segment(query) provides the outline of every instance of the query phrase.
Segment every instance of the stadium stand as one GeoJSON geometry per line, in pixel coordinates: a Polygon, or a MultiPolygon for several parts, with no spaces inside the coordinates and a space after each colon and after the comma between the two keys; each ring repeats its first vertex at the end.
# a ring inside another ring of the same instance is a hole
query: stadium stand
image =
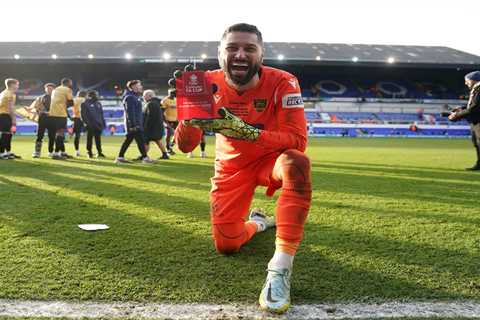
{"type": "MultiPolygon", "coordinates": [[[[466,89],[463,83],[463,75],[468,71],[480,68],[480,57],[446,47],[303,43],[302,43],[266,43],[265,64],[279,67],[296,75],[301,84],[306,105],[306,117],[313,135],[331,135],[368,136],[386,135],[403,136],[468,136],[468,128],[466,122],[450,123],[440,115],[447,106],[460,106],[466,103],[466,89]],[[417,130],[410,130],[413,125],[417,130]]],[[[166,83],[174,70],[192,62],[202,69],[217,69],[217,42],[24,42],[24,43],[0,43],[0,76],[20,78],[21,84],[17,102],[21,105],[28,105],[33,98],[42,93],[44,83],[49,82],[57,83],[60,78],[67,76],[74,79],[74,91],[81,89],[94,89],[100,92],[108,125],[117,127],[116,134],[123,134],[123,110],[120,99],[124,83],[130,79],[141,79],[147,89],[155,89],[161,97],[167,93],[166,83]]],[[[35,124],[19,119],[18,132],[28,134],[36,129],[35,124]]]]}

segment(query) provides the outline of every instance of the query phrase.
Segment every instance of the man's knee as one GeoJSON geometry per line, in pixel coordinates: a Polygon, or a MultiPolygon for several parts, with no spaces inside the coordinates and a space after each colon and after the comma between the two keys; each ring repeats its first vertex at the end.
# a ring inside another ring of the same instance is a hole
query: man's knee
{"type": "Polygon", "coordinates": [[[212,234],[216,250],[220,253],[225,254],[231,254],[235,253],[239,251],[243,243],[244,231],[239,229],[244,228],[243,224],[219,224],[213,225],[212,230],[212,234]]]}
{"type": "Polygon", "coordinates": [[[283,180],[305,182],[310,182],[310,170],[311,166],[309,158],[303,153],[297,150],[289,149],[282,153],[279,158],[282,175],[283,180]]]}

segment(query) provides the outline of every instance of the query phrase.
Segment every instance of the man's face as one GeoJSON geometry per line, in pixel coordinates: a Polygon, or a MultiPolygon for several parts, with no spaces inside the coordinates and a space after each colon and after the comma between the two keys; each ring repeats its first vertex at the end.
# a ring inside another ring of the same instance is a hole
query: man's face
{"type": "Polygon", "coordinates": [[[55,88],[51,86],[47,86],[45,89],[46,94],[51,95],[54,89],[55,88]]]}
{"type": "Polygon", "coordinates": [[[143,99],[147,102],[151,100],[152,96],[151,93],[144,93],[143,95],[143,99]]]}
{"type": "Polygon", "coordinates": [[[12,84],[10,88],[10,89],[12,92],[16,92],[19,88],[19,82],[15,82],[17,83],[12,84]]]}
{"type": "Polygon", "coordinates": [[[257,74],[263,61],[263,47],[258,41],[257,35],[253,33],[241,32],[231,32],[222,40],[219,48],[218,57],[219,63],[226,76],[235,84],[241,86],[248,84],[253,77],[257,74]]]}
{"type": "Polygon", "coordinates": [[[141,82],[140,82],[136,83],[136,84],[132,86],[132,91],[138,94],[138,93],[142,93],[143,91],[143,87],[141,82]]]}
{"type": "Polygon", "coordinates": [[[476,81],[470,80],[465,80],[465,85],[470,89],[475,85],[476,81]]]}

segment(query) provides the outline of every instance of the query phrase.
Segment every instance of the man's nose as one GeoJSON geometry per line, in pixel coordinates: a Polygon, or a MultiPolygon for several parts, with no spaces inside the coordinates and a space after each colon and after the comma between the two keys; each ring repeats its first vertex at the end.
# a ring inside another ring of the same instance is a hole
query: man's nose
{"type": "Polygon", "coordinates": [[[246,57],[246,53],[244,49],[243,48],[239,48],[236,52],[235,54],[235,58],[238,59],[245,59],[246,57]]]}

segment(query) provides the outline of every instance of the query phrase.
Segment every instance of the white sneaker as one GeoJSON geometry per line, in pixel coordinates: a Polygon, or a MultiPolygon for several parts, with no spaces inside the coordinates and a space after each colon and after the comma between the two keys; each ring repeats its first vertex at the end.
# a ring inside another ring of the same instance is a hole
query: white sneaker
{"type": "Polygon", "coordinates": [[[257,227],[257,232],[262,232],[270,228],[275,227],[275,219],[276,218],[267,216],[265,210],[264,210],[260,208],[253,208],[250,212],[249,217],[249,221],[253,221],[257,224],[258,228],[257,227]]]}
{"type": "Polygon", "coordinates": [[[267,270],[268,272],[266,280],[261,292],[259,299],[260,308],[263,310],[279,314],[287,311],[290,305],[290,284],[291,270],[287,269],[282,269],[269,266],[267,270]]]}
{"type": "Polygon", "coordinates": [[[127,160],[123,157],[117,157],[114,161],[115,164],[121,164],[132,163],[131,161],[127,160]]]}
{"type": "Polygon", "coordinates": [[[48,155],[49,158],[53,158],[54,153],[49,152],[48,155]]]}
{"type": "Polygon", "coordinates": [[[153,160],[147,156],[148,157],[146,157],[142,159],[142,163],[147,164],[152,164],[156,162],[157,161],[153,160]]]}
{"type": "Polygon", "coordinates": [[[201,158],[207,158],[207,155],[205,151],[201,151],[201,158]]]}
{"type": "Polygon", "coordinates": [[[38,152],[33,152],[32,157],[33,158],[40,158],[40,153],[38,152]]]}
{"type": "Polygon", "coordinates": [[[193,152],[189,152],[188,154],[187,152],[187,158],[194,158],[193,152]]]}
{"type": "Polygon", "coordinates": [[[80,157],[80,151],[78,150],[77,149],[75,153],[76,157],[80,157]]]}

